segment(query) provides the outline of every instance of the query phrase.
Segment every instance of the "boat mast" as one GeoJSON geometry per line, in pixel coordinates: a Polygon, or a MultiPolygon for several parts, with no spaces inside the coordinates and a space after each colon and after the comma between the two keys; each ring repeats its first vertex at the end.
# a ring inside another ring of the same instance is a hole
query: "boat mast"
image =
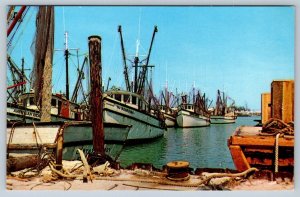
{"type": "Polygon", "coordinates": [[[21,22],[23,20],[19,20],[21,19],[24,12],[26,8],[26,6],[22,6],[20,10],[18,12],[11,24],[10,24],[8,29],[7,32],[7,36],[9,36],[12,31],[17,23],[17,22],[21,22]]]}
{"type": "Polygon", "coordinates": [[[153,44],[156,32],[158,32],[157,26],[155,26],[154,29],[152,36],[151,42],[148,53],[146,60],[146,64],[143,67],[143,68],[139,82],[138,89],[137,93],[141,94],[144,88],[145,83],[145,79],[146,75],[149,62],[150,57],[153,44]]]}
{"type": "Polygon", "coordinates": [[[168,69],[167,71],[167,66],[168,66],[166,62],[166,75],[165,90],[165,112],[168,113],[169,104],[169,100],[168,85],[167,73],[168,69]]]}
{"type": "Polygon", "coordinates": [[[121,43],[122,54],[124,67],[124,73],[125,79],[126,89],[127,91],[131,91],[130,88],[130,84],[128,74],[128,68],[126,62],[126,57],[124,45],[123,40],[121,25],[118,26],[118,31],[120,35],[121,43]]]}
{"type": "Polygon", "coordinates": [[[82,87],[82,79],[84,79],[84,73],[83,71],[84,67],[88,60],[88,56],[85,56],[83,63],[80,70],[78,68],[79,75],[74,89],[71,99],[72,102],[77,103],[78,92],[80,87],[82,87]]]}
{"type": "Polygon", "coordinates": [[[66,68],[66,99],[69,100],[69,78],[68,63],[69,52],[68,47],[68,32],[65,32],[65,52],[66,68]]]}

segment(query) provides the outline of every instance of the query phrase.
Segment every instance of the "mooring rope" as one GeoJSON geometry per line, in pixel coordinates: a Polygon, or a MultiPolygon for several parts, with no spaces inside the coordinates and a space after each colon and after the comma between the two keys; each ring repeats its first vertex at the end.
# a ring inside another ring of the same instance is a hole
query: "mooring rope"
{"type": "Polygon", "coordinates": [[[275,173],[279,172],[278,171],[278,165],[279,151],[279,136],[282,134],[278,133],[276,136],[275,143],[275,173]]]}
{"type": "Polygon", "coordinates": [[[232,177],[230,178],[239,177],[245,176],[252,172],[257,171],[259,171],[255,168],[250,168],[244,171],[244,172],[233,174],[226,173],[214,174],[205,178],[204,179],[199,181],[196,183],[190,183],[178,182],[170,181],[166,179],[154,180],[150,180],[134,179],[109,177],[95,177],[96,180],[100,180],[119,181],[127,181],[134,182],[149,183],[165,185],[173,186],[190,187],[198,187],[202,185],[203,184],[207,184],[211,179],[215,178],[232,177]]]}
{"type": "Polygon", "coordinates": [[[262,132],[261,130],[260,135],[269,136],[274,136],[278,134],[279,133],[283,135],[287,135],[294,136],[294,123],[292,122],[288,123],[288,124],[283,121],[279,119],[274,118],[270,118],[262,127],[262,132]]]}

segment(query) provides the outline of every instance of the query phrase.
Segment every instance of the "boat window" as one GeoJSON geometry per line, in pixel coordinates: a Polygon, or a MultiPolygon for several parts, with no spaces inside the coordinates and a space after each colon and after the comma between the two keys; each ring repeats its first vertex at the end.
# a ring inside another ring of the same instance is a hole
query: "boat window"
{"type": "Polygon", "coordinates": [[[51,99],[51,106],[56,107],[56,99],[51,99]]]}
{"type": "Polygon", "coordinates": [[[23,106],[27,106],[27,103],[28,99],[26,98],[22,100],[23,106]]]}
{"type": "Polygon", "coordinates": [[[135,105],[137,104],[137,100],[136,96],[132,96],[132,104],[136,104],[135,105]]]}
{"type": "Polygon", "coordinates": [[[116,100],[121,101],[121,94],[115,94],[115,98],[116,100]]]}
{"type": "Polygon", "coordinates": [[[123,98],[125,103],[129,103],[130,101],[130,96],[128,95],[123,95],[123,98]]]}
{"type": "Polygon", "coordinates": [[[188,106],[188,109],[191,109],[191,106],[188,106]]]}
{"type": "Polygon", "coordinates": [[[34,105],[34,97],[30,97],[29,99],[29,103],[30,105],[34,105]]]}
{"type": "Polygon", "coordinates": [[[59,100],[58,101],[58,113],[60,113],[61,109],[62,102],[59,100]]]}

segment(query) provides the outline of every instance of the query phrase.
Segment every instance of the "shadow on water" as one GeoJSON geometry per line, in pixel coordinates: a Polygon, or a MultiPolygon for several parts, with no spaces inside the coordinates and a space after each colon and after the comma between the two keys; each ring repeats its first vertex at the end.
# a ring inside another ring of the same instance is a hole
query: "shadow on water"
{"type": "Polygon", "coordinates": [[[209,127],[191,128],[170,128],[165,132],[164,137],[157,140],[151,143],[128,146],[125,146],[123,151],[119,158],[122,166],[125,167],[135,162],[144,163],[152,163],[155,167],[160,168],[168,162],[176,160],[185,160],[190,162],[190,167],[195,168],[226,168],[235,169],[227,144],[227,140],[237,127],[243,125],[248,125],[253,126],[257,123],[253,121],[261,117],[238,117],[238,118],[235,124],[213,124],[209,127]]]}

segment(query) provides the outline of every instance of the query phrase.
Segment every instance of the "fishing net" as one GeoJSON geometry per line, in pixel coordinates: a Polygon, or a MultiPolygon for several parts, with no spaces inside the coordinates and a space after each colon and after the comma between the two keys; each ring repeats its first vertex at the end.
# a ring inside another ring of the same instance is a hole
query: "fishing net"
{"type": "MultiPolygon", "coordinates": [[[[51,97],[52,91],[52,86],[51,82],[52,78],[52,63],[53,59],[54,37],[54,6],[40,6],[39,9],[36,20],[36,24],[37,30],[36,28],[35,43],[35,57],[33,70],[32,81],[32,87],[35,92],[35,100],[38,106],[42,105],[42,101],[50,104],[44,108],[50,108],[51,97]]],[[[44,109],[49,111],[49,109],[44,109]]]]}

